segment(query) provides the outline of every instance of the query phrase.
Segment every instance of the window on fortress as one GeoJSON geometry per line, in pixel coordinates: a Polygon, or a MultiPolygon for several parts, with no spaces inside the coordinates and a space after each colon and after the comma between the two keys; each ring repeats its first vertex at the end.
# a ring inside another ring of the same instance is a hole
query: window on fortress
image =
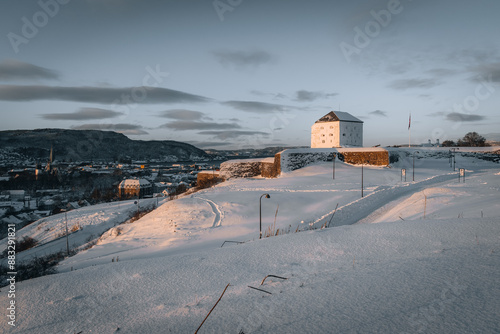
{"type": "Polygon", "coordinates": [[[330,132],[329,136],[333,136],[332,132],[331,134],[330,132]]]}
{"type": "Polygon", "coordinates": [[[322,140],[322,143],[325,143],[325,140],[322,140]]]}

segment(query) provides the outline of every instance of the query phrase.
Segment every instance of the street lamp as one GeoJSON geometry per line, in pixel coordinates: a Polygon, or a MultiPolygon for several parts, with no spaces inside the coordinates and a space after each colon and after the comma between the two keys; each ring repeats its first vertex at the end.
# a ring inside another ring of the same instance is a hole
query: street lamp
{"type": "MultiPolygon", "coordinates": [[[[455,170],[456,159],[455,158],[456,150],[459,150],[459,148],[451,148],[450,151],[453,152],[453,168],[454,172],[455,170]]],[[[450,168],[451,166],[451,159],[450,160],[450,168]]],[[[449,157],[451,158],[451,156],[449,157]]]]}
{"type": "Polygon", "coordinates": [[[361,170],[361,197],[364,197],[363,189],[364,187],[364,170],[363,172],[364,166],[364,162],[361,167],[362,167],[361,170]]]}
{"type": "Polygon", "coordinates": [[[259,201],[259,216],[260,220],[259,227],[260,234],[259,235],[259,239],[261,239],[262,235],[262,216],[261,203],[262,197],[269,198],[270,198],[270,196],[267,192],[266,194],[261,195],[259,201]]]}
{"type": "Polygon", "coordinates": [[[335,165],[336,155],[337,154],[333,153],[333,160],[332,158],[333,162],[333,181],[335,178],[335,165]]]}
{"type": "Polygon", "coordinates": [[[419,153],[419,151],[414,151],[413,154],[413,169],[412,174],[413,172],[413,176],[412,178],[414,182],[415,180],[414,181],[415,171],[415,153],[419,153]]]}

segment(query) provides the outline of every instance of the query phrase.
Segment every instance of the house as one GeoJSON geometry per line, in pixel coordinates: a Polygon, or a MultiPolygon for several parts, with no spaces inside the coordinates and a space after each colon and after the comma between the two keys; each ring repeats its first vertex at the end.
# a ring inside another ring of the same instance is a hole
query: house
{"type": "Polygon", "coordinates": [[[346,112],[336,111],[331,111],[313,124],[311,128],[311,148],[356,147],[363,147],[363,122],[357,118],[346,112]]]}
{"type": "Polygon", "coordinates": [[[156,193],[160,193],[167,189],[167,184],[164,182],[157,182],[153,184],[153,192],[156,193]]]}
{"type": "Polygon", "coordinates": [[[119,196],[121,199],[135,197],[141,198],[153,195],[153,188],[150,182],[144,179],[126,179],[119,183],[118,189],[119,191],[119,196]]]}
{"type": "Polygon", "coordinates": [[[22,220],[18,219],[16,216],[12,215],[10,215],[10,216],[2,218],[0,221],[1,224],[18,224],[22,223],[22,220]]]}
{"type": "Polygon", "coordinates": [[[10,190],[10,197],[12,201],[24,201],[25,197],[25,191],[23,190],[10,190]]]}

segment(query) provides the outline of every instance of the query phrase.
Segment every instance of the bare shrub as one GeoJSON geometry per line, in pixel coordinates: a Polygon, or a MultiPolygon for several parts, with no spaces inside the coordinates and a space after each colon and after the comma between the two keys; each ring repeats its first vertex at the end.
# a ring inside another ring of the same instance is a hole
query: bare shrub
{"type": "Polygon", "coordinates": [[[81,229],[81,227],[80,223],[76,223],[78,224],[73,225],[71,229],[70,228],[70,233],[72,233],[77,231],[81,229]]]}
{"type": "Polygon", "coordinates": [[[25,250],[29,249],[36,246],[38,243],[38,241],[32,237],[26,236],[19,241],[16,240],[16,248],[15,246],[16,252],[21,252],[25,250]]]}

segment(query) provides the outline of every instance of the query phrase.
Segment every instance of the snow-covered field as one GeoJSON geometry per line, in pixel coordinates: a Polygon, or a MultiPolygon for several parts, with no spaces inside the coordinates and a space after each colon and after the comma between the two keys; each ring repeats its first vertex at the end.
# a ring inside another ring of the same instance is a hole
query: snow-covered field
{"type": "MultiPolygon", "coordinates": [[[[335,180],[332,180],[332,163],[321,163],[288,173],[276,179],[233,179],[219,185],[166,203],[134,223],[117,226],[105,233],[97,245],[61,262],[58,274],[17,283],[16,304],[16,327],[9,326],[5,315],[0,322],[2,331],[16,333],[194,333],[229,282],[225,295],[200,329],[200,333],[500,333],[500,301],[500,165],[471,157],[456,156],[456,168],[466,168],[465,182],[458,183],[458,172],[451,169],[444,151],[419,149],[415,161],[415,182],[412,181],[413,156],[407,154],[390,168],[364,167],[364,197],[361,198],[361,167],[336,162],[335,180]],[[271,198],[262,198],[262,226],[263,232],[276,221],[274,229],[291,230],[289,234],[259,240],[259,197],[268,192],[271,198]],[[269,278],[260,286],[262,280],[268,273],[288,279],[269,278]],[[407,168],[407,182],[401,182],[401,168],[407,168]],[[227,243],[220,247],[225,240],[246,242],[241,244],[227,243]],[[331,220],[330,228],[319,228],[331,220]],[[252,289],[247,286],[259,288],[272,294],[252,289]]],[[[2,288],[0,305],[7,305],[9,300],[2,288]]]]}
{"type": "MultiPolygon", "coordinates": [[[[66,213],[61,213],[56,215],[41,219],[27,226],[21,230],[17,231],[16,238],[19,240],[26,236],[32,237],[37,240],[39,246],[17,254],[17,262],[29,261],[34,257],[40,257],[67,250],[65,234],[66,232],[66,222],[70,233],[68,239],[68,244],[71,250],[73,250],[98,238],[103,233],[113,227],[126,221],[136,212],[140,210],[152,209],[157,204],[157,199],[143,199],[138,202],[135,200],[130,200],[103,204],[80,208],[66,213]]],[[[0,240],[0,251],[3,252],[7,246],[7,239],[0,240]]],[[[159,204],[166,200],[162,199],[159,204]]]]}

